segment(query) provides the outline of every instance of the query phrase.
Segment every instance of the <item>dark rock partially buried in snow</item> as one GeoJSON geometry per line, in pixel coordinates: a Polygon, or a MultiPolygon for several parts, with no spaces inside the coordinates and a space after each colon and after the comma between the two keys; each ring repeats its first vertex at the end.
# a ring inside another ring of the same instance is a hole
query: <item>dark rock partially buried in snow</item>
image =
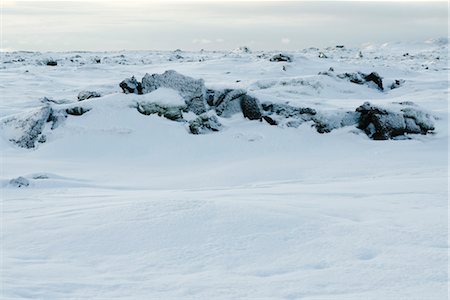
{"type": "Polygon", "coordinates": [[[132,93],[137,94],[142,94],[142,84],[136,80],[137,79],[133,76],[130,78],[128,78],[122,81],[119,85],[123,91],[124,93],[128,94],[132,93]]]}
{"type": "Polygon", "coordinates": [[[196,119],[189,122],[189,129],[192,134],[205,134],[207,133],[220,131],[222,127],[222,125],[219,121],[216,116],[213,115],[203,114],[199,116],[196,119]]]}
{"type": "Polygon", "coordinates": [[[8,185],[19,188],[24,187],[28,187],[30,184],[29,180],[24,177],[21,177],[21,176],[10,180],[8,185]]]}
{"type": "Polygon", "coordinates": [[[81,101],[93,98],[101,97],[101,94],[97,92],[93,91],[81,91],[78,95],[77,97],[78,101],[81,101]]]}
{"type": "Polygon", "coordinates": [[[56,61],[52,59],[47,59],[49,60],[46,60],[45,64],[48,66],[57,66],[57,61],[56,61]]]}
{"type": "Polygon", "coordinates": [[[292,62],[292,56],[285,54],[279,53],[281,54],[277,54],[271,57],[270,60],[272,62],[292,62]]]}
{"type": "Polygon", "coordinates": [[[405,80],[401,79],[397,80],[394,80],[394,81],[390,86],[391,91],[393,89],[395,89],[401,87],[405,82],[405,80]]]}
{"type": "Polygon", "coordinates": [[[69,115],[80,116],[86,113],[86,112],[90,111],[90,109],[79,106],[75,106],[75,107],[68,108],[64,111],[69,115]]]}
{"type": "MultiPolygon", "coordinates": [[[[342,79],[346,79],[353,83],[362,85],[363,84],[374,84],[380,91],[384,91],[382,79],[378,73],[374,72],[367,74],[361,72],[357,72],[355,73],[346,73],[335,75],[339,78],[342,79]]],[[[329,73],[325,74],[325,73],[322,74],[326,75],[330,75],[329,73]]]]}
{"type": "Polygon", "coordinates": [[[390,111],[373,105],[368,102],[366,102],[355,110],[361,114],[358,123],[358,128],[363,130],[371,139],[378,140],[385,140],[403,136],[410,134],[427,134],[434,130],[434,124],[433,119],[430,115],[415,108],[409,107],[402,109],[398,112],[390,111]]]}

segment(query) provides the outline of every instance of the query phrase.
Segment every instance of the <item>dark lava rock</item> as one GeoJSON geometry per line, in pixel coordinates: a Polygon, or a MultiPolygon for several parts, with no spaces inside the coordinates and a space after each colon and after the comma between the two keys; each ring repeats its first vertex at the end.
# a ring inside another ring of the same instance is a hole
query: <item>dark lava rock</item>
{"type": "Polygon", "coordinates": [[[421,111],[411,107],[405,108],[398,112],[389,111],[372,105],[368,102],[366,102],[355,110],[360,113],[359,123],[357,127],[363,130],[371,139],[378,140],[385,140],[390,139],[408,134],[426,134],[434,130],[434,124],[431,116],[421,111]]]}
{"type": "Polygon", "coordinates": [[[128,94],[130,93],[139,94],[143,94],[142,89],[142,84],[136,80],[137,79],[133,76],[130,78],[128,78],[122,81],[119,85],[122,89],[124,93],[128,94]]]}
{"type": "Polygon", "coordinates": [[[405,80],[401,79],[397,80],[395,80],[390,86],[391,91],[393,89],[395,89],[401,87],[405,82],[405,80]]]}
{"type": "Polygon", "coordinates": [[[25,178],[20,176],[20,177],[15,178],[10,180],[9,183],[11,186],[19,188],[24,187],[28,187],[30,184],[29,180],[25,178]]]}
{"type": "Polygon", "coordinates": [[[269,116],[263,116],[263,119],[269,124],[275,126],[273,125],[278,125],[278,122],[273,119],[269,116]]]}
{"type": "Polygon", "coordinates": [[[80,116],[84,114],[89,111],[91,110],[83,107],[77,106],[74,107],[68,108],[64,111],[69,115],[78,116],[80,116]]]}
{"type": "Polygon", "coordinates": [[[252,120],[260,120],[262,117],[261,106],[258,100],[255,98],[248,95],[243,95],[240,99],[240,103],[241,107],[244,117],[249,119],[252,120]]]}
{"type": "Polygon", "coordinates": [[[82,101],[87,99],[101,97],[101,94],[97,92],[93,91],[82,91],[78,94],[77,99],[78,97],[78,101],[82,101]]]}
{"type": "Polygon", "coordinates": [[[216,132],[221,130],[222,126],[217,117],[213,115],[209,116],[207,114],[203,114],[194,120],[189,122],[189,128],[191,133],[194,134],[203,134],[211,132],[216,132]]]}
{"type": "Polygon", "coordinates": [[[279,53],[281,54],[277,54],[271,57],[270,60],[272,62],[292,62],[293,59],[292,58],[290,55],[283,54],[279,53]]]}
{"type": "Polygon", "coordinates": [[[364,75],[364,80],[367,82],[372,82],[376,84],[381,91],[382,91],[384,90],[383,86],[382,79],[379,75],[378,73],[374,72],[371,73],[367,75],[364,75]]]}
{"type": "Polygon", "coordinates": [[[47,60],[46,63],[47,66],[57,66],[57,61],[53,60],[49,59],[51,60],[47,60]]]}

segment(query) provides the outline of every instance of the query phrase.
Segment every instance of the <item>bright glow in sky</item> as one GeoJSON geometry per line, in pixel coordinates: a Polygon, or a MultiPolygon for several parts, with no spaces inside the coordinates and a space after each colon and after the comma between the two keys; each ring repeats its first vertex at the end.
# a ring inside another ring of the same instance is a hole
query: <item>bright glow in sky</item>
{"type": "Polygon", "coordinates": [[[378,42],[422,40],[448,36],[448,5],[446,1],[434,2],[424,2],[410,1],[393,2],[291,1],[247,1],[243,2],[206,0],[193,2],[188,0],[166,1],[74,1],[4,1],[2,18],[3,30],[2,48],[13,50],[63,51],[76,50],[145,50],[149,49],[172,50],[176,49],[193,50],[205,49],[209,50],[230,49],[245,45],[253,49],[281,49],[292,50],[313,46],[320,47],[338,44],[356,46],[368,42],[378,42]]]}

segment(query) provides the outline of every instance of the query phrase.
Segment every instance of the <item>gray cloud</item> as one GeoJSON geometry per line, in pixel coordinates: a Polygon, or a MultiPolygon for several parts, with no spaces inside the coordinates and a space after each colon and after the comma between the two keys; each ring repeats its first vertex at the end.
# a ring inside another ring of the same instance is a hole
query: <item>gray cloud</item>
{"type": "Polygon", "coordinates": [[[23,50],[109,50],[132,49],[156,49],[169,50],[178,48],[192,50],[203,48],[208,50],[231,49],[252,42],[252,49],[297,49],[312,46],[322,47],[335,43],[350,45],[359,45],[366,42],[376,42],[414,40],[421,40],[443,36],[448,36],[447,23],[447,2],[326,2],[322,1],[292,2],[275,1],[271,2],[157,2],[43,2],[15,2],[13,6],[6,5],[3,10],[3,31],[4,47],[23,50]]]}

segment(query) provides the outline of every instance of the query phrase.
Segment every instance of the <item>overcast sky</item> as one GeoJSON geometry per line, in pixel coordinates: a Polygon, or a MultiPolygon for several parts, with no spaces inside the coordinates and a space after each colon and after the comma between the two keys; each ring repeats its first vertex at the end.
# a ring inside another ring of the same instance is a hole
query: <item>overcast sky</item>
{"type": "Polygon", "coordinates": [[[283,1],[250,1],[246,2],[226,1],[207,1],[195,2],[185,1],[56,1],[52,2],[40,1],[3,1],[2,14],[2,48],[8,50],[66,51],[75,50],[145,50],[149,49],[170,50],[178,49],[193,50],[205,49],[210,50],[231,49],[244,45],[256,50],[293,50],[312,46],[321,47],[338,44],[357,46],[366,43],[378,43],[396,41],[417,41],[448,36],[448,5],[447,1],[435,2],[403,1],[399,2],[283,1]]]}

